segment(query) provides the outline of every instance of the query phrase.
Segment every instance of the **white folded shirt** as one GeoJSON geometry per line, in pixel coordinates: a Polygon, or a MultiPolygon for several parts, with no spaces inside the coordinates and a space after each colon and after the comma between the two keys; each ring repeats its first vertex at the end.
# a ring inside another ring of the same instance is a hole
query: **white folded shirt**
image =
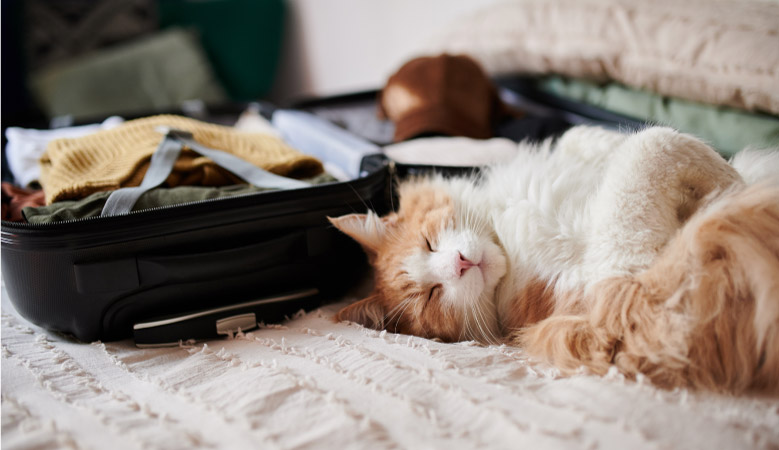
{"type": "Polygon", "coordinates": [[[430,137],[428,138],[419,138],[385,146],[384,153],[391,159],[400,163],[426,165],[451,166],[481,166],[510,160],[517,154],[518,144],[507,138],[496,138],[481,140],[463,137],[430,137]]]}
{"type": "Polygon", "coordinates": [[[102,130],[114,128],[124,122],[123,118],[116,116],[111,116],[99,124],[94,124],[45,130],[10,127],[6,129],[7,144],[5,150],[9,168],[14,177],[16,183],[24,188],[40,178],[39,160],[44,153],[49,142],[61,138],[78,138],[102,130]]]}

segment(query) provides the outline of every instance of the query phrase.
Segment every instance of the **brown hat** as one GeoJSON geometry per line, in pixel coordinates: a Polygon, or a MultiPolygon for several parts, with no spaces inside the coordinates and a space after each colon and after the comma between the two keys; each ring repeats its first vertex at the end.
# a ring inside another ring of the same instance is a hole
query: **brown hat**
{"type": "Polygon", "coordinates": [[[467,56],[442,54],[438,56],[416,58],[409,61],[390,77],[379,98],[380,114],[394,122],[395,126],[394,142],[398,142],[424,134],[438,134],[485,139],[492,137],[492,127],[495,121],[506,112],[492,83],[477,62],[467,56]]]}

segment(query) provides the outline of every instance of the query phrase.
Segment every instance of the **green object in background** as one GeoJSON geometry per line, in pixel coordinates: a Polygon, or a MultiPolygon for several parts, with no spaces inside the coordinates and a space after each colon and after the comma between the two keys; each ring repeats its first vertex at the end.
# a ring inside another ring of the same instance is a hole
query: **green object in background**
{"type": "Polygon", "coordinates": [[[170,28],[113,47],[100,49],[37,71],[31,75],[29,84],[41,107],[49,117],[70,115],[77,120],[97,119],[116,114],[126,116],[145,114],[177,108],[185,101],[197,99],[209,104],[225,103],[227,97],[198,41],[198,37],[189,30],[170,28]]]}
{"type": "Polygon", "coordinates": [[[159,18],[161,27],[179,26],[196,28],[200,33],[202,45],[211,62],[215,72],[232,99],[239,101],[256,100],[266,94],[271,87],[274,80],[280,52],[284,23],[285,7],[284,0],[159,0],[159,18]]]}
{"type": "Polygon", "coordinates": [[[766,114],[744,111],[729,107],[709,105],[681,99],[666,97],[647,91],[632,88],[616,83],[601,85],[581,79],[570,79],[556,76],[538,79],[538,86],[543,90],[570,99],[593,105],[651,123],[673,127],[683,132],[692,134],[706,141],[725,156],[730,156],[745,148],[750,147],[759,149],[779,146],[779,117],[766,114]]]}

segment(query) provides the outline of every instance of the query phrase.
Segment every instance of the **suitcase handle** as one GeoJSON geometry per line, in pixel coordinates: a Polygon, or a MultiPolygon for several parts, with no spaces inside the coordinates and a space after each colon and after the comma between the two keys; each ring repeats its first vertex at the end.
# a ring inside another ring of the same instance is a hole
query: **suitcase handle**
{"type": "Polygon", "coordinates": [[[309,309],[317,304],[315,296],[320,293],[315,287],[265,297],[247,302],[226,305],[203,310],[189,311],[176,315],[144,320],[133,325],[133,333],[136,346],[140,348],[147,348],[177,346],[180,340],[189,339],[211,339],[226,335],[231,335],[240,331],[250,331],[258,326],[258,318],[262,321],[269,320],[280,320],[281,316],[297,309],[309,309]]]}
{"type": "Polygon", "coordinates": [[[307,241],[305,232],[297,232],[279,238],[255,244],[207,252],[166,256],[138,256],[137,261],[137,269],[142,287],[164,283],[172,283],[220,278],[252,272],[275,265],[282,264],[307,255],[307,241]]]}
{"type": "Polygon", "coordinates": [[[76,289],[82,293],[95,293],[118,292],[150,287],[165,283],[171,284],[220,278],[243,274],[299,259],[304,259],[311,254],[310,240],[318,238],[307,231],[297,231],[278,238],[254,244],[225,249],[196,253],[169,255],[145,255],[108,261],[74,264],[76,289]]]}

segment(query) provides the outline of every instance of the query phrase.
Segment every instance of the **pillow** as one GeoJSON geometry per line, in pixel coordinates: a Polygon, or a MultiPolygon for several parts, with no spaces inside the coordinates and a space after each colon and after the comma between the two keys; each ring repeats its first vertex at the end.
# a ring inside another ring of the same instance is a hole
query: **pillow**
{"type": "Polygon", "coordinates": [[[469,15],[448,26],[425,46],[425,52],[465,53],[477,59],[490,74],[558,74],[601,81],[615,80],[630,86],[650,90],[659,94],[708,103],[779,114],[779,46],[776,41],[779,30],[779,3],[765,0],[652,0],[515,0],[507,3],[497,3],[469,15]]]}

